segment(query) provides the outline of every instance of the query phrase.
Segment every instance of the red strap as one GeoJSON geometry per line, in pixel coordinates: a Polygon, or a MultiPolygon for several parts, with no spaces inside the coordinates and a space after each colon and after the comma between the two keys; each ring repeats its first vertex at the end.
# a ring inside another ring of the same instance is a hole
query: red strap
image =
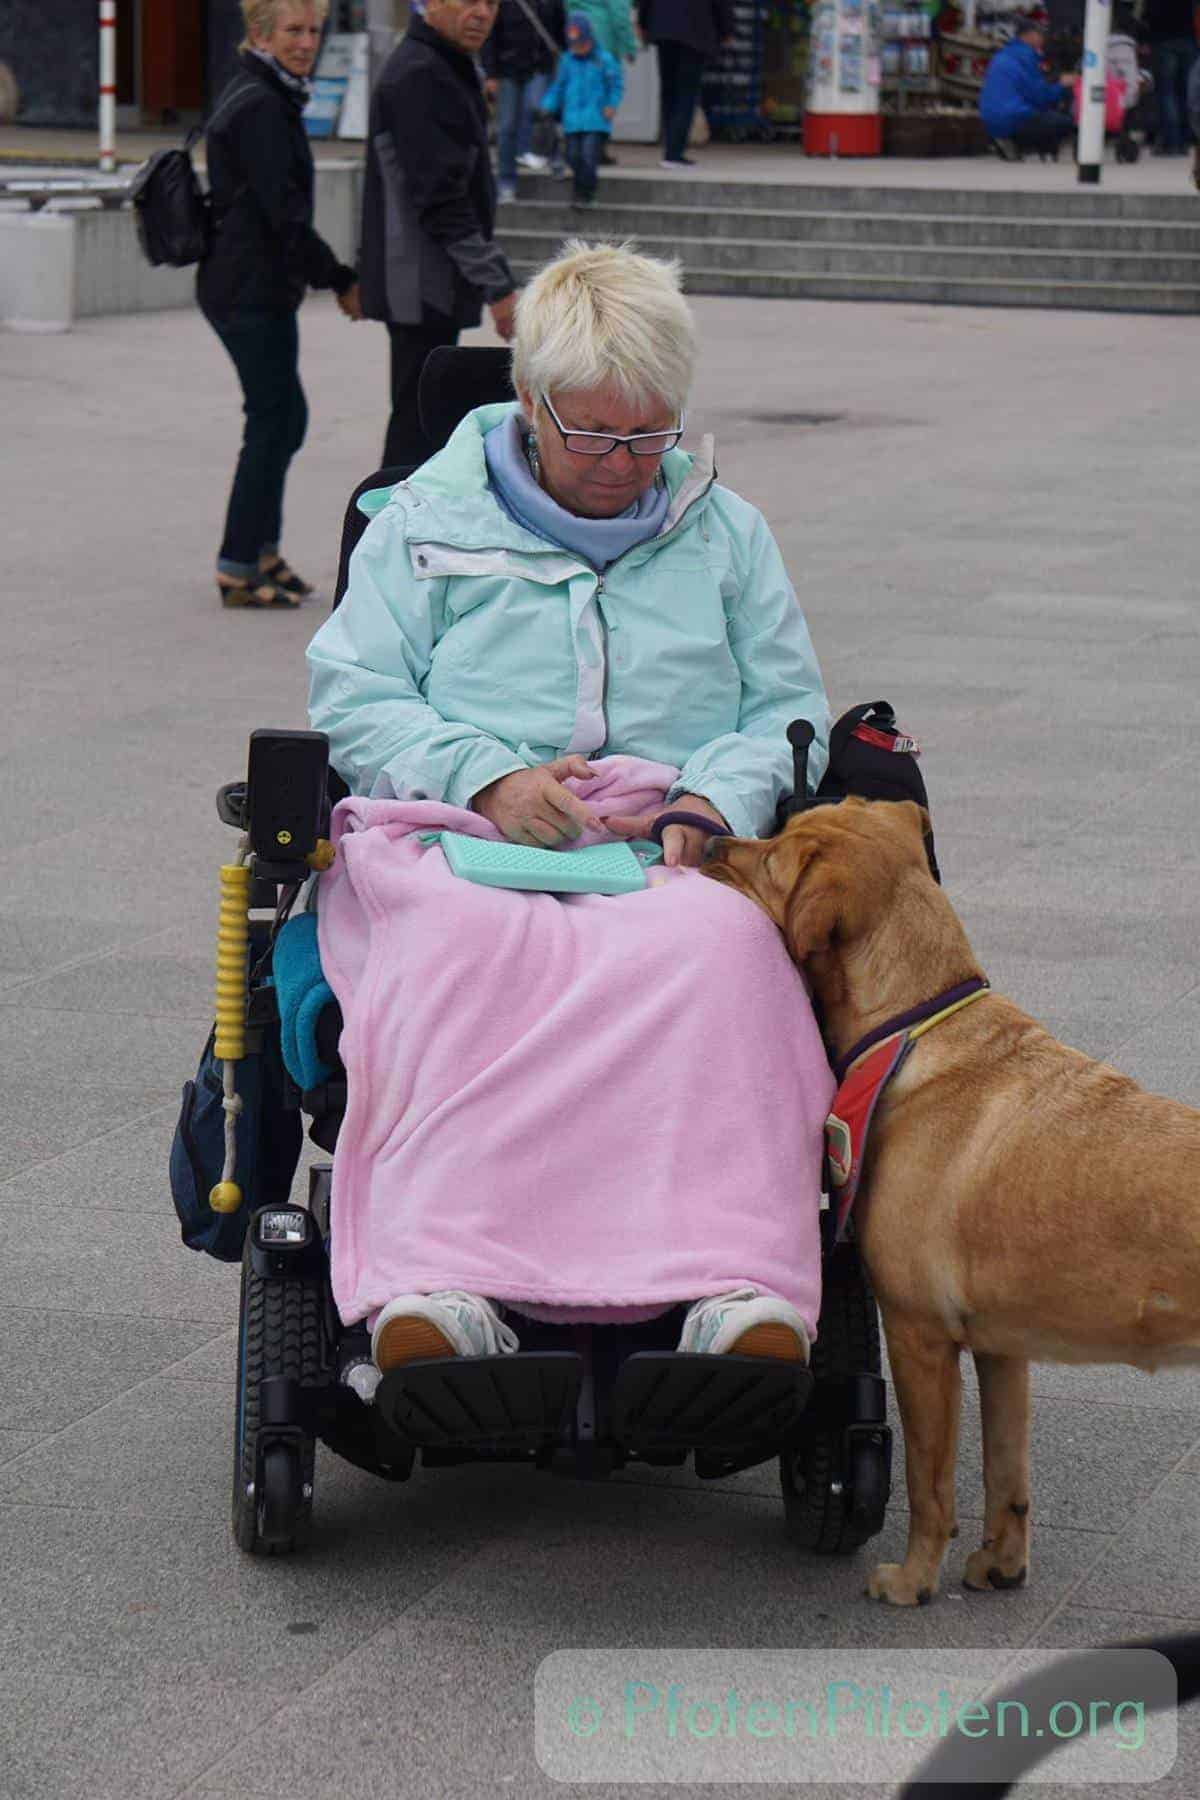
{"type": "Polygon", "coordinates": [[[901,733],[890,734],[863,723],[854,728],[851,735],[859,740],[892,752],[903,752],[917,756],[921,755],[920,747],[917,741],[909,735],[901,733]]]}
{"type": "Polygon", "coordinates": [[[877,1104],[887,1084],[906,1056],[910,1045],[908,1032],[901,1032],[874,1047],[856,1063],[839,1087],[825,1125],[827,1166],[830,1183],[830,1199],[837,1209],[837,1236],[841,1238],[859,1186],[869,1130],[877,1104]]]}

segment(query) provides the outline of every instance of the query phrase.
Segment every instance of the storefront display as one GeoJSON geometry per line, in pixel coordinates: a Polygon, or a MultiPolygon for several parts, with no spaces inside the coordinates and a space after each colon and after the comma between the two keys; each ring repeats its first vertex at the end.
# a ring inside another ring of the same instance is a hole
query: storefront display
{"type": "Polygon", "coordinates": [[[736,0],[733,41],[704,73],[702,104],[713,136],[721,141],[769,141],[799,137],[803,123],[810,15],[808,0],[736,0]]]}
{"type": "Polygon", "coordinates": [[[997,45],[1010,36],[1023,0],[735,0],[733,40],[705,72],[702,105],[714,139],[730,142],[803,141],[806,154],[825,157],[963,155],[987,148],[977,115],[977,98],[984,70],[997,45]]]}

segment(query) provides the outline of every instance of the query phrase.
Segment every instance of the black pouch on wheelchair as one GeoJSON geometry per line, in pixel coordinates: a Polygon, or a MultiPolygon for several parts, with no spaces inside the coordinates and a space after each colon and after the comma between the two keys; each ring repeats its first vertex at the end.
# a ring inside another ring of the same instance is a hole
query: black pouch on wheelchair
{"type": "MultiPolygon", "coordinates": [[[[838,801],[851,794],[872,800],[911,800],[928,810],[928,795],[918,762],[919,744],[897,727],[893,708],[885,701],[856,705],[841,716],[831,730],[828,766],[816,794],[817,800],[838,801]]],[[[931,874],[940,882],[931,829],[924,834],[931,874]]]]}
{"type": "Polygon", "coordinates": [[[213,1056],[213,1033],[207,1041],[196,1077],[184,1085],[181,1110],[170,1154],[170,1184],[184,1244],[224,1261],[240,1261],[249,1218],[258,1206],[287,1205],[303,1139],[299,1112],[287,1104],[287,1080],[282,1061],[278,1020],[262,1028],[262,1049],[237,1061],[235,1087],[243,1105],[237,1121],[237,1181],[244,1198],[236,1214],[215,1213],[209,1205],[210,1190],[221,1180],[225,1152],[222,1065],[213,1056]]]}

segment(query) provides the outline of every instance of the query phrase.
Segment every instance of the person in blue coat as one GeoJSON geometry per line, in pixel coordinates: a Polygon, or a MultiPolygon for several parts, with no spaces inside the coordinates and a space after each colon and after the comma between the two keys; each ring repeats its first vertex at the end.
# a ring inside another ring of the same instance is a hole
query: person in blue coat
{"type": "Polygon", "coordinates": [[[1025,149],[1057,151],[1062,141],[1074,133],[1075,125],[1063,106],[1076,82],[1074,74],[1064,74],[1055,82],[1047,81],[1041,67],[1045,41],[1044,29],[1036,20],[1019,20],[1016,36],[996,53],[987,68],[980,96],[979,111],[986,130],[1005,160],[1017,160],[1025,149]]]}
{"type": "Polygon", "coordinates": [[[539,104],[541,112],[561,118],[567,160],[574,178],[574,203],[582,206],[595,204],[600,157],[625,87],[619,61],[597,45],[589,16],[581,11],[573,11],[567,21],[567,53],[560,61],[556,77],[539,104]]]}

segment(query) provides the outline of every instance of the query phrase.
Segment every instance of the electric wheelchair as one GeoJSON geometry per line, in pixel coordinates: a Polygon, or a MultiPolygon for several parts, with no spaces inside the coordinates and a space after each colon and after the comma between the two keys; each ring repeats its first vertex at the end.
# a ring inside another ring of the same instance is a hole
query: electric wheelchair
{"type": "MultiPolygon", "coordinates": [[[[172,1157],[172,1185],[186,1243],[242,1265],[232,1492],[232,1535],[244,1552],[278,1554],[303,1546],[311,1530],[316,1443],[391,1482],[456,1463],[520,1462],[576,1478],[601,1479],[628,1465],[683,1466],[710,1481],[777,1458],[787,1535],[803,1551],[848,1555],[881,1530],[890,1492],[891,1450],[876,1305],[850,1228],[837,1242],[832,1210],[822,1211],[823,1299],[810,1367],[751,1357],[675,1353],[686,1303],[646,1322],[621,1325],[553,1324],[521,1318],[518,1354],[407,1363],[378,1380],[365,1323],[343,1327],[333,1303],[329,1270],[331,1163],[312,1167],[303,1200],[291,1193],[306,1115],[312,1142],[332,1154],[345,1107],[345,1071],[337,1052],[341,1013],[329,997],[310,1023],[324,1078],[309,1088],[284,1063],[277,953],[305,885],[332,855],[325,838],[331,807],[347,790],[328,765],[328,741],[316,732],[255,731],[246,779],[220,789],[217,811],[242,834],[239,861],[223,868],[215,1028],[196,1082],[188,1084],[172,1157]],[[206,1106],[221,1155],[205,1154],[198,1121],[206,1106]]],[[[924,799],[924,784],[886,702],[855,708],[839,721],[820,802],[850,793],[924,799]]],[[[510,396],[507,351],[434,351],[423,373],[420,406],[426,433],[443,442],[469,406],[510,396]]],[[[381,470],[356,488],[347,513],[335,606],[345,590],[350,553],[366,521],[356,501],[411,472],[381,470]]],[[[805,777],[811,725],[792,726],[796,795],[780,807],[780,822],[807,804],[805,777]]]]}

